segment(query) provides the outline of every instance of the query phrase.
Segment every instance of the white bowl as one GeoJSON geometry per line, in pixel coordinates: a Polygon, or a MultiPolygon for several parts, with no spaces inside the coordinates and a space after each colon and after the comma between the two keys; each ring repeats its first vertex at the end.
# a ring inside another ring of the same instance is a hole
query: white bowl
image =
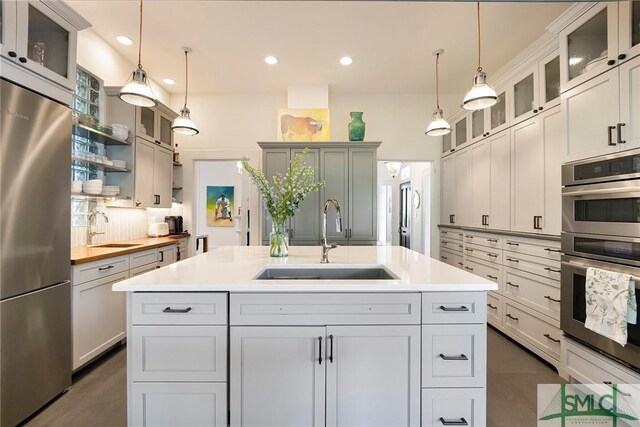
{"type": "Polygon", "coordinates": [[[84,182],[85,184],[102,185],[103,183],[104,182],[100,179],[92,179],[94,180],[89,180],[84,182]]]}
{"type": "Polygon", "coordinates": [[[83,184],[83,182],[81,181],[72,181],[71,186],[71,192],[75,193],[79,193],[82,192],[83,184]]]}

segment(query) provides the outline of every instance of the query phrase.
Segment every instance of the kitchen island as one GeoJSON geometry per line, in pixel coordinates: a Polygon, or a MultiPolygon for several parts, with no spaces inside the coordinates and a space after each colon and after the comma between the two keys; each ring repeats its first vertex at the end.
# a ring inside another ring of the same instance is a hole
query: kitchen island
{"type": "Polygon", "coordinates": [[[127,292],[128,332],[128,425],[192,425],[281,426],[352,425],[385,426],[485,425],[486,397],[486,291],[498,289],[494,283],[401,247],[353,247],[340,247],[331,252],[331,264],[320,265],[320,247],[292,247],[289,258],[270,258],[268,247],[224,247],[113,285],[113,290],[127,292]]]}

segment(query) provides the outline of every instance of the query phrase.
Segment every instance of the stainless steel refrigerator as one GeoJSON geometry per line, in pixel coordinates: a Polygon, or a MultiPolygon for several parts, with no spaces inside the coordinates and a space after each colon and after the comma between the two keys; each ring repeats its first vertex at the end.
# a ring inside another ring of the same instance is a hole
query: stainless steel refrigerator
{"type": "Polygon", "coordinates": [[[69,108],[3,79],[0,90],[0,363],[0,427],[15,426],[70,386],[71,382],[71,302],[70,277],[70,183],[71,113],[69,108]]]}

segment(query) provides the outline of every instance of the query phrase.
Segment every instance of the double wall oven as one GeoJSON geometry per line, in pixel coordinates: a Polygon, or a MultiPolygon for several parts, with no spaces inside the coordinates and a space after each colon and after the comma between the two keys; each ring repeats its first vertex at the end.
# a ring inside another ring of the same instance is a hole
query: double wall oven
{"type": "Polygon", "coordinates": [[[628,343],[625,347],[584,327],[586,316],[585,281],[587,267],[593,267],[632,275],[636,288],[636,298],[640,308],[640,149],[562,165],[562,215],[562,244],[561,327],[566,334],[640,372],[640,325],[628,324],[628,343]]]}

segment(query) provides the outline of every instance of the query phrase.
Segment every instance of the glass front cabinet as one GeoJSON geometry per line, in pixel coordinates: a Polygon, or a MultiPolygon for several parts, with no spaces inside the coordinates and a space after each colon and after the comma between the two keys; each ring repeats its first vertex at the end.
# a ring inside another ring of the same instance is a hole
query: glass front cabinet
{"type": "Polygon", "coordinates": [[[1,0],[0,5],[0,54],[5,57],[10,58],[10,53],[16,54],[16,26],[17,22],[16,11],[17,1],[7,1],[1,0]]]}
{"type": "Polygon", "coordinates": [[[618,45],[619,51],[619,55],[627,55],[623,60],[627,60],[640,55],[640,0],[634,0],[632,1],[625,1],[618,3],[619,11],[619,41],[618,45]]]}
{"type": "Polygon", "coordinates": [[[507,99],[507,91],[503,89],[495,87],[498,98],[497,103],[488,109],[486,114],[487,116],[487,122],[486,126],[487,132],[487,136],[494,134],[509,126],[508,116],[510,112],[509,102],[507,99]]]}

